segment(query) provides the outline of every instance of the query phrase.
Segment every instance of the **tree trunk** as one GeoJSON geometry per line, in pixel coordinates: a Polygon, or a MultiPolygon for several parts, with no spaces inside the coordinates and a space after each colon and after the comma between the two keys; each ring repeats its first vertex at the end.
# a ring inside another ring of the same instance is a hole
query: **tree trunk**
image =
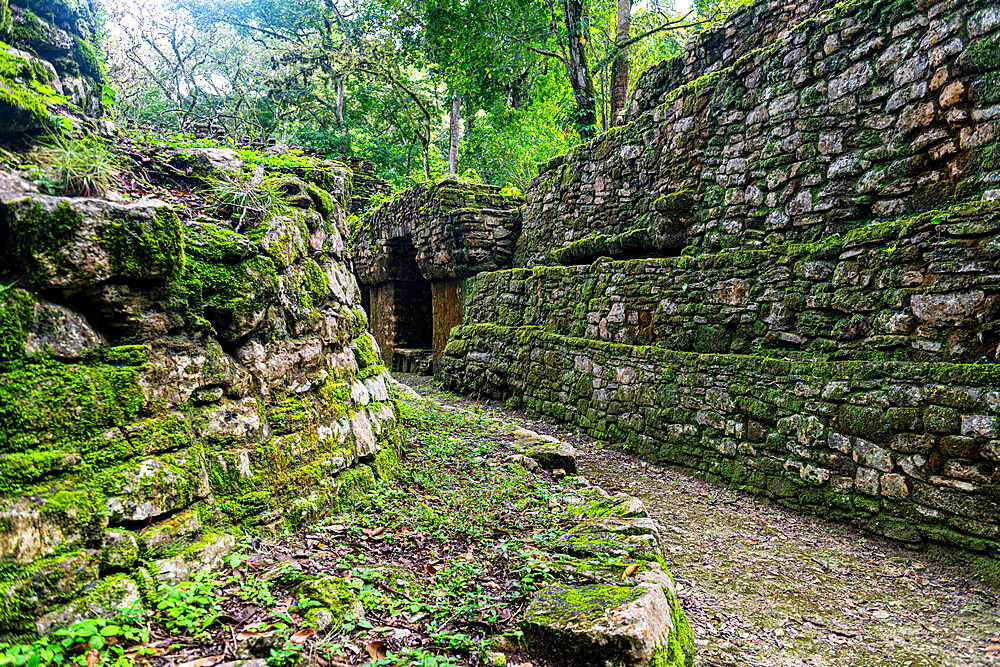
{"type": "Polygon", "coordinates": [[[335,84],[336,94],[335,117],[339,129],[343,130],[345,126],[343,111],[344,102],[345,86],[344,82],[342,78],[337,78],[335,84]]]}
{"type": "Polygon", "coordinates": [[[618,0],[617,21],[616,48],[620,48],[613,63],[612,69],[611,98],[610,125],[617,125],[620,120],[619,116],[623,112],[628,86],[630,71],[630,62],[628,52],[628,47],[618,47],[629,39],[632,7],[632,0],[618,0]]]}
{"type": "Polygon", "coordinates": [[[459,94],[454,93],[451,102],[450,118],[449,137],[448,170],[450,175],[457,175],[457,170],[460,127],[460,108],[461,98],[459,94]]]}
{"type": "Polygon", "coordinates": [[[577,105],[576,124],[582,140],[586,141],[593,136],[597,120],[596,113],[596,98],[593,81],[587,60],[586,49],[586,40],[589,36],[589,23],[584,0],[563,0],[564,14],[568,37],[566,66],[577,105]]]}

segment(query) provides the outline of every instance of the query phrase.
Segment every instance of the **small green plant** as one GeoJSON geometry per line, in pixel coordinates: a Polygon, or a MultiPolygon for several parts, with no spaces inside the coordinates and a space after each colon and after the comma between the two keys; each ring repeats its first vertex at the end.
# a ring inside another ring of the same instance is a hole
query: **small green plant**
{"type": "Polygon", "coordinates": [[[59,667],[66,665],[97,665],[113,667],[131,667],[135,663],[125,655],[125,647],[149,641],[148,631],[138,625],[145,610],[128,608],[113,620],[99,618],[80,621],[66,628],[58,630],[29,644],[17,644],[7,647],[0,655],[0,666],[59,667]],[[97,662],[88,662],[88,653],[93,661],[96,657],[97,662]]]}
{"type": "Polygon", "coordinates": [[[52,194],[79,196],[102,196],[106,194],[118,169],[117,161],[103,141],[96,137],[75,138],[59,134],[51,134],[45,139],[37,150],[37,160],[41,169],[36,172],[36,179],[42,190],[52,194]]]}
{"type": "Polygon", "coordinates": [[[268,667],[284,667],[298,664],[300,660],[301,646],[296,644],[288,639],[281,647],[274,647],[270,649],[270,654],[266,660],[268,667]]]}
{"type": "Polygon", "coordinates": [[[248,177],[242,174],[238,175],[222,172],[209,182],[209,196],[217,202],[220,216],[236,220],[236,230],[240,231],[245,224],[256,224],[268,216],[282,201],[281,195],[258,177],[248,177]]]}
{"type": "Polygon", "coordinates": [[[161,585],[158,591],[159,599],[157,607],[165,626],[172,632],[180,634],[202,635],[219,617],[222,612],[219,596],[215,592],[216,582],[200,572],[193,580],[176,585],[161,585]]]}

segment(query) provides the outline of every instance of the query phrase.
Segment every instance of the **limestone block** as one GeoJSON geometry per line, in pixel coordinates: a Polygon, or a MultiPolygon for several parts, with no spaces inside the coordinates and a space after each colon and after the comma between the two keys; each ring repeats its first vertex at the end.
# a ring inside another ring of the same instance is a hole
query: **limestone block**
{"type": "Polygon", "coordinates": [[[17,268],[30,272],[33,283],[43,289],[80,289],[114,279],[166,279],[176,276],[183,265],[183,245],[178,217],[166,203],[154,200],[125,204],[97,199],[12,195],[0,195],[0,215],[7,219],[10,255],[17,268]]]}

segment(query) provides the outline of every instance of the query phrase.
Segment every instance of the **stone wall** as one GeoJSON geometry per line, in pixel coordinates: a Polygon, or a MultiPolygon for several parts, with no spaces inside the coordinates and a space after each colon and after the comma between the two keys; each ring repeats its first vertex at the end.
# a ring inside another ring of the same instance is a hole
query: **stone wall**
{"type": "Polygon", "coordinates": [[[708,73],[731,67],[738,60],[755,50],[769,45],[780,39],[803,21],[837,4],[837,0],[800,0],[796,3],[785,0],[767,0],[753,3],[731,14],[723,24],[705,32],[695,34],[685,46],[684,56],[663,61],[639,74],[630,96],[626,117],[632,118],[649,111],[665,101],[668,95],[677,88],[708,73]]]}
{"type": "Polygon", "coordinates": [[[288,202],[244,233],[200,217],[183,221],[163,202],[119,203],[105,200],[50,197],[28,192],[0,195],[0,573],[0,637],[47,630],[85,615],[108,613],[149,591],[156,581],[179,579],[218,565],[243,531],[270,531],[296,526],[354,498],[380,475],[390,474],[397,455],[397,415],[347,255],[344,190],[348,175],[345,169],[324,180],[337,186],[332,194],[289,176],[276,185],[288,202]]]}
{"type": "Polygon", "coordinates": [[[656,462],[681,464],[804,511],[851,522],[879,534],[913,543],[967,550],[962,559],[980,566],[983,577],[1000,580],[1000,467],[1000,368],[993,364],[975,365],[919,363],[794,361],[755,356],[707,355],[610,343],[548,333],[532,327],[513,328],[490,324],[470,324],[457,330],[448,346],[441,375],[446,387],[477,395],[503,399],[552,419],[569,422],[584,432],[656,462]]]}
{"type": "Polygon", "coordinates": [[[997,158],[997,124],[1000,114],[1000,7],[994,0],[918,0],[914,2],[868,0],[840,4],[792,27],[774,42],[662,95],[649,90],[657,107],[545,164],[527,189],[527,207],[514,265],[590,262],[610,249],[626,256],[676,255],[688,244],[701,251],[795,241],[814,242],[832,234],[974,198],[1000,196],[1000,162],[997,158]]]}
{"type": "Polygon", "coordinates": [[[1000,337],[997,300],[1000,178],[996,136],[1000,113],[1000,5],[993,0],[866,0],[837,3],[759,1],[715,31],[691,42],[687,55],[643,75],[626,124],[549,161],[529,187],[514,268],[470,278],[465,319],[446,347],[440,375],[448,388],[510,401],[653,460],[683,465],[811,513],[850,521],[870,531],[950,554],[957,548],[990,579],[1000,580],[1000,337]]]}
{"type": "Polygon", "coordinates": [[[66,122],[76,126],[103,114],[102,97],[106,80],[103,65],[99,57],[99,43],[96,17],[98,9],[93,0],[0,0],[0,41],[6,45],[0,49],[0,136],[51,129],[66,122]]]}
{"type": "Polygon", "coordinates": [[[335,159],[348,166],[351,172],[351,195],[347,211],[349,215],[361,215],[371,204],[391,195],[393,191],[392,185],[376,175],[374,165],[371,161],[351,156],[341,156],[335,159]]]}
{"type": "Polygon", "coordinates": [[[956,362],[997,361],[1000,357],[1000,240],[1000,204],[959,207],[952,211],[927,213],[915,218],[863,228],[813,244],[772,246],[714,254],[645,260],[600,260],[593,265],[537,267],[489,273],[474,281],[467,306],[467,322],[540,327],[552,333],[637,345],[654,345],[675,350],[743,354],[771,354],[838,359],[906,359],[956,362]]]}
{"type": "Polygon", "coordinates": [[[443,180],[435,183],[417,185],[399,194],[359,220],[352,230],[351,242],[358,278],[363,285],[374,285],[394,279],[397,265],[413,257],[424,280],[464,278],[480,272],[509,267],[520,228],[520,209],[523,199],[501,195],[499,187],[465,183],[453,180],[443,180]],[[406,249],[394,255],[393,250],[404,245],[406,249]]]}
{"type": "Polygon", "coordinates": [[[439,360],[451,329],[461,323],[464,303],[462,280],[480,272],[506,268],[511,265],[515,242],[519,233],[522,199],[502,195],[499,187],[444,180],[435,183],[416,185],[355,219],[351,241],[357,275],[367,294],[366,304],[382,354],[391,360],[394,368],[409,367],[409,357],[421,350],[439,360]]]}

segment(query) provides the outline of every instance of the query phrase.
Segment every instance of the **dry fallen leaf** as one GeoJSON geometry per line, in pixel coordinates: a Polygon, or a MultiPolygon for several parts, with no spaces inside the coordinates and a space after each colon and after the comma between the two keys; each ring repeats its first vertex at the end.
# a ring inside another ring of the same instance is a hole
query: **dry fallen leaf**
{"type": "Polygon", "coordinates": [[[475,557],[470,553],[466,552],[459,555],[455,557],[456,560],[465,561],[467,562],[475,560],[475,557]]]}
{"type": "Polygon", "coordinates": [[[307,639],[317,634],[315,628],[305,628],[294,633],[290,638],[293,643],[300,644],[305,643],[307,639]]]}
{"type": "Polygon", "coordinates": [[[361,532],[369,538],[373,538],[381,535],[385,531],[385,527],[379,527],[374,529],[365,529],[363,528],[361,532]]]}
{"type": "Polygon", "coordinates": [[[224,655],[220,654],[219,655],[204,657],[179,664],[177,667],[212,667],[217,664],[222,660],[223,656],[224,655]]]}
{"type": "Polygon", "coordinates": [[[98,663],[100,659],[99,652],[95,649],[91,649],[86,655],[86,659],[87,667],[95,667],[98,663]]]}
{"type": "Polygon", "coordinates": [[[625,570],[622,578],[625,579],[631,576],[639,569],[640,565],[638,564],[630,564],[625,570]]]}
{"type": "Polygon", "coordinates": [[[430,563],[426,563],[424,566],[424,571],[428,574],[434,576],[438,571],[436,567],[430,563]]]}
{"type": "Polygon", "coordinates": [[[372,660],[383,660],[386,656],[386,645],[380,640],[374,640],[365,644],[365,650],[369,655],[372,660]]]}

